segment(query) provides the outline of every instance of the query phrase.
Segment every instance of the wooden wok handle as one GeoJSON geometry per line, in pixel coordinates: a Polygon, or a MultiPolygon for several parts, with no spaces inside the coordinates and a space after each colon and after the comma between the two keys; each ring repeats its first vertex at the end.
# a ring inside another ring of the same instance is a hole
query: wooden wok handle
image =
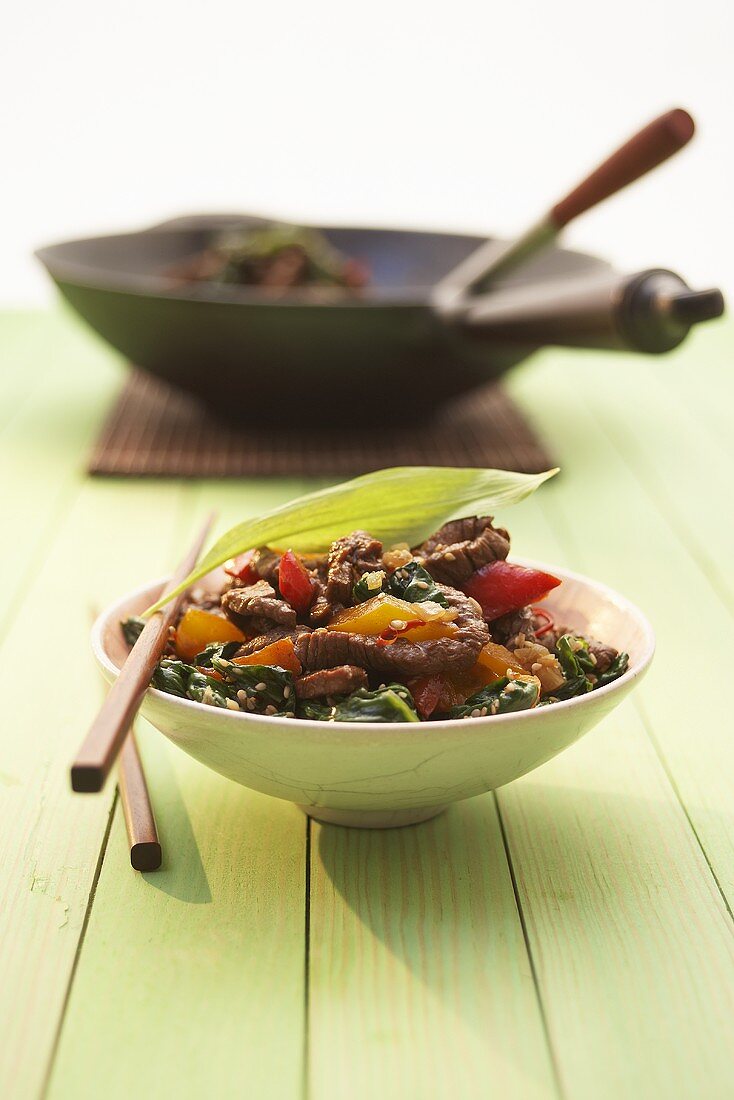
{"type": "Polygon", "coordinates": [[[576,217],[636,180],[666,160],[688,143],[694,134],[695,126],[693,119],[684,109],[676,108],[661,115],[642,129],[619,148],[572,191],[551,209],[550,217],[557,229],[561,229],[576,217]]]}

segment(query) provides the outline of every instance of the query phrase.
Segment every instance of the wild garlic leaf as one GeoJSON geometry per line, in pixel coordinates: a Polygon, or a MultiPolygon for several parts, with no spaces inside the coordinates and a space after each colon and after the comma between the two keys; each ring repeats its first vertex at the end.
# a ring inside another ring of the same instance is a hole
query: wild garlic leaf
{"type": "Polygon", "coordinates": [[[556,469],[537,474],[527,474],[493,469],[445,467],[395,467],[369,474],[302,496],[259,517],[248,519],[232,528],[218,540],[177,589],[148,609],[146,615],[153,613],[180,592],[218,566],[248,549],[267,545],[279,548],[288,547],[305,554],[316,554],[327,550],[332,541],[354,529],[364,529],[387,545],[403,541],[415,546],[448,520],[466,515],[493,511],[521,501],[556,473],[556,469]]]}

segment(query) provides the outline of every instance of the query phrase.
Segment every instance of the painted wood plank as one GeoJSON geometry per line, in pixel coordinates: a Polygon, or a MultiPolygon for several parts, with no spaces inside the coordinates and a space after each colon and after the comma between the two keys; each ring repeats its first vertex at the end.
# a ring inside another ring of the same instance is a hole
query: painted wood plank
{"type": "Polygon", "coordinates": [[[266,1100],[294,1100],[302,1095],[303,1057],[305,941],[305,818],[294,806],[245,790],[197,764],[147,727],[142,746],[164,848],[163,870],[143,875],[131,871],[122,815],[117,812],[66,1016],[48,1095],[55,1100],[94,1097],[103,1079],[105,1096],[115,1100],[134,1096],[266,1100]]]}
{"type": "MultiPolygon", "coordinates": [[[[730,1049],[734,1035],[734,938],[727,909],[699,845],[633,705],[630,700],[578,744],[531,775],[497,792],[547,1021],[564,1093],[570,1098],[616,1098],[620,1096],[726,1097],[731,1087],[730,1049]]],[[[567,552],[562,545],[567,517],[564,509],[585,502],[562,484],[506,515],[517,550],[596,574],[585,543],[567,552]]]]}
{"type": "Polygon", "coordinates": [[[552,1067],[492,795],[451,807],[443,816],[421,826],[387,831],[352,830],[329,826],[312,825],[309,979],[309,1095],[315,1100],[373,1100],[468,1098],[490,1095],[525,1099],[556,1096],[552,1067]]]}
{"type": "MultiPolygon", "coordinates": [[[[118,1068],[104,1090],[112,1097],[128,1097],[143,1079],[150,1094],[241,1096],[291,1100],[302,1093],[304,1044],[306,820],[293,806],[237,787],[187,757],[144,723],[142,749],[164,849],[164,871],[142,877],[130,871],[123,819],[118,806],[52,1073],[50,1096],[77,1098],[89,1087],[86,1052],[93,1046],[100,1064],[115,1064],[120,1049],[135,1050],[136,1056],[118,1068]],[[182,1044],[181,1035],[200,1038],[182,1044]]],[[[189,484],[176,536],[182,548],[211,507],[217,510],[216,535],[247,514],[255,514],[305,490],[302,482],[200,483],[189,484]]]]}
{"type": "MultiPolygon", "coordinates": [[[[611,584],[637,602],[649,615],[658,636],[658,652],[650,672],[636,694],[637,704],[730,905],[734,908],[734,819],[731,814],[731,777],[734,773],[734,741],[730,735],[731,715],[727,692],[691,690],[686,681],[691,638],[697,639],[694,654],[701,639],[716,639],[716,666],[726,668],[734,661],[734,638],[730,614],[687,545],[669,521],[655,498],[621,459],[589,402],[589,372],[581,369],[584,360],[548,357],[533,378],[526,372],[513,382],[513,391],[532,415],[537,407],[536,394],[543,393],[543,421],[550,431],[564,474],[539,497],[575,566],[611,584]]],[[[680,445],[672,438],[668,450],[680,445]]],[[[692,449],[697,445],[692,438],[686,445],[692,449]]]]}
{"type": "MultiPolygon", "coordinates": [[[[87,484],[80,492],[23,600],[17,618],[3,644],[0,665],[0,691],[7,707],[0,731],[0,894],[5,900],[0,909],[0,1018],[3,1022],[3,1041],[0,1045],[0,1096],[36,1097],[52,1049],[113,796],[112,786],[101,797],[74,797],[69,789],[68,764],[100,699],[100,681],[87,648],[91,613],[144,575],[161,571],[169,557],[179,493],[174,487],[163,494],[157,486],[87,484]]],[[[40,496],[36,506],[43,507],[47,498],[40,496]]]]}
{"type": "Polygon", "coordinates": [[[0,435],[0,476],[3,486],[3,527],[14,536],[0,539],[0,569],[13,583],[0,586],[0,632],[7,627],[20,594],[24,591],[43,558],[48,543],[76,493],[89,446],[121,378],[115,356],[91,338],[67,315],[53,312],[16,319],[14,336],[18,344],[4,365],[15,387],[25,375],[30,391],[22,398],[6,394],[6,401],[14,407],[0,435]]]}

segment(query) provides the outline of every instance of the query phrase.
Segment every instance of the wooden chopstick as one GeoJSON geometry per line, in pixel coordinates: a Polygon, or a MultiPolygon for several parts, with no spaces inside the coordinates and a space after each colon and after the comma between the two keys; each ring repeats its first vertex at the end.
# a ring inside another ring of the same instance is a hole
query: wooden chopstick
{"type": "MultiPolygon", "coordinates": [[[[170,627],[173,623],[185,595],[184,591],[149,619],[129,655],[80,748],[71,770],[71,784],[74,791],[82,793],[95,793],[101,790],[139,707],[166,644],[170,627]]],[[[186,578],[197,562],[214,520],[213,513],[207,519],[191,548],[164,591],[170,593],[186,578]]]]}
{"type": "Polygon", "coordinates": [[[160,868],[162,860],[162,851],[157,831],[156,822],[134,733],[131,729],[124,741],[119,760],[118,771],[118,783],[129,844],[131,866],[138,871],[153,871],[160,868]]]}

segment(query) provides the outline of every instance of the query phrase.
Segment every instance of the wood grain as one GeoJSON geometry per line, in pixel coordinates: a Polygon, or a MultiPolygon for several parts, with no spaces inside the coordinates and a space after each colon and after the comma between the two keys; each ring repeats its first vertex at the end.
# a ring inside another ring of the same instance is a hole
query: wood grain
{"type": "Polygon", "coordinates": [[[457,804],[428,824],[393,830],[354,830],[313,824],[311,855],[309,1094],[319,1100],[373,1100],[403,1100],[407,1097],[471,1099],[484,1095],[490,1081],[492,1095],[523,1100],[556,1096],[552,1067],[492,795],[457,804]]]}
{"type": "Polygon", "coordinates": [[[572,750],[497,795],[473,800],[425,826],[382,834],[312,826],[308,1030],[305,1015],[305,822],[296,810],[229,784],[181,755],[141,722],[141,745],[162,831],[177,855],[154,876],[131,875],[119,804],[104,848],[111,797],[82,801],[67,792],[65,769],[80,723],[97,707],[99,683],[88,653],[88,612],[165,567],[208,507],[220,509],[222,526],[302,492],[303,481],[192,484],[82,483],[78,473],[86,444],[118,377],[110,355],[67,319],[30,317],[28,344],[14,322],[17,363],[53,347],[55,369],[25,396],[19,395],[12,417],[0,418],[0,455],[10,527],[24,538],[0,540],[4,576],[0,686],[8,703],[0,745],[0,1095],[37,1097],[60,1032],[48,1093],[56,1100],[93,1096],[100,1080],[109,1095],[241,1096],[296,1100],[307,1083],[309,1100],[374,1097],[558,1096],[576,1100],[625,1096],[730,1097],[734,987],[732,922],[722,896],[734,893],[734,836],[730,806],[734,766],[728,693],[689,688],[689,637],[716,639],[717,661],[728,667],[733,643],[728,563],[733,542],[726,492],[730,478],[731,326],[712,326],[655,369],[630,357],[561,352],[540,356],[512,378],[512,391],[561,454],[563,475],[506,517],[517,553],[566,562],[620,588],[647,609],[659,635],[659,656],[635,698],[572,750]],[[43,636],[43,660],[32,665],[17,656],[36,651],[43,636]],[[96,1078],[87,1074],[93,1048],[96,1078]]]}
{"type": "MultiPolygon", "coordinates": [[[[571,1098],[609,1100],[621,1096],[725,1096],[730,1074],[729,1048],[734,1037],[731,1009],[734,1004],[734,937],[728,911],[675,793],[630,699],[580,743],[534,773],[497,793],[564,1094],[571,1098]]],[[[513,527],[516,547],[543,546],[543,555],[604,575],[586,561],[589,551],[583,542],[570,552],[563,550],[569,518],[559,499],[577,501],[588,524],[587,498],[577,484],[573,497],[557,492],[545,506],[539,497],[521,508],[513,527]]],[[[635,530],[637,514],[629,516],[635,530]]]]}
{"type": "MultiPolygon", "coordinates": [[[[629,419],[634,426],[637,413],[613,393],[613,383],[598,379],[601,391],[595,401],[581,397],[591,364],[587,355],[569,356],[563,364],[549,357],[543,379],[548,415],[555,420],[567,485],[550,488],[544,499],[576,565],[625,592],[648,613],[658,633],[658,653],[650,673],[636,694],[636,701],[731,908],[734,908],[734,820],[731,813],[731,777],[734,773],[734,741],[730,735],[731,713],[727,693],[682,689],[681,661],[690,639],[716,639],[716,661],[726,668],[734,658],[732,613],[711,579],[712,556],[723,565],[722,549],[732,544],[732,512],[719,504],[716,489],[728,484],[730,466],[714,462],[707,475],[696,454],[707,454],[708,440],[697,441],[690,433],[666,439],[653,427],[649,428],[661,451],[656,461],[656,480],[648,479],[650,454],[631,442],[622,423],[629,419]],[[693,529],[700,522],[707,527],[706,554],[702,556],[700,537],[693,529]],[[677,477],[683,478],[683,491],[673,513],[669,501],[677,492],[677,477]],[[682,466],[687,460],[699,476],[684,477],[682,466]],[[679,511],[685,508],[689,517],[685,528],[679,511]],[[586,456],[583,463],[573,461],[578,453],[586,456]],[[607,434],[610,429],[618,436],[616,444],[607,434]]],[[[665,414],[666,400],[662,394],[652,407],[656,416],[665,414]]],[[[648,392],[642,406],[653,400],[648,392]]]]}
{"type": "Polygon", "coordinates": [[[246,1096],[250,1100],[300,1100],[303,1070],[304,995],[305,819],[294,807],[245,790],[205,769],[175,749],[142,722],[141,747],[158,815],[166,859],[160,871],[148,876],[131,874],[122,815],[116,815],[68,1008],[48,1095],[55,1100],[75,1100],[90,1093],[89,1052],[94,1050],[95,1065],[115,1070],[105,1075],[105,1095],[112,1100],[128,1100],[132,1096],[189,1098],[246,1096]]]}

